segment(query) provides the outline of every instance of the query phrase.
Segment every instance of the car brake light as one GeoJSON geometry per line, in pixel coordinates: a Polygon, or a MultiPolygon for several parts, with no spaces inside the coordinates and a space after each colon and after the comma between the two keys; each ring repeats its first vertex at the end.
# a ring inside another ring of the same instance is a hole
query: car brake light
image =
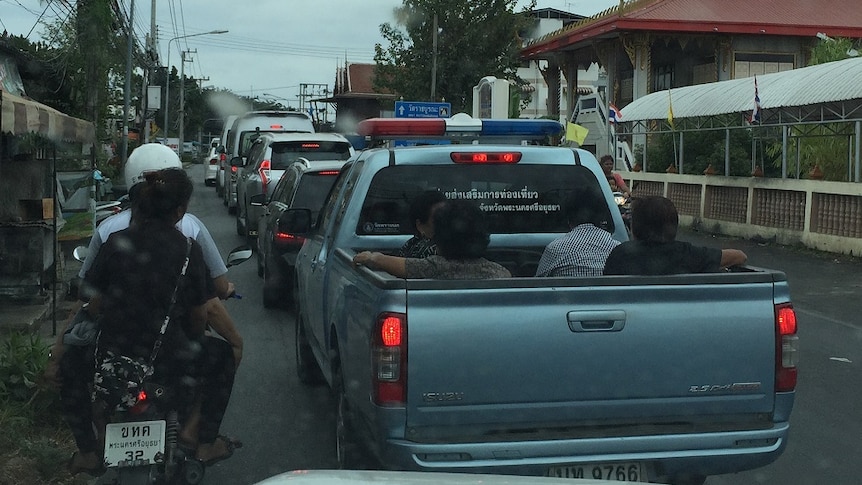
{"type": "Polygon", "coordinates": [[[218,161],[216,158],[212,158],[209,160],[209,164],[212,165],[217,165],[218,161]]]}
{"type": "Polygon", "coordinates": [[[318,149],[320,148],[320,144],[318,143],[302,143],[300,148],[309,149],[318,149]]]}
{"type": "Polygon", "coordinates": [[[141,389],[138,393],[138,397],[137,401],[134,406],[129,409],[129,412],[133,414],[140,414],[146,411],[149,407],[148,396],[145,390],[141,389]]]}
{"type": "Polygon", "coordinates": [[[318,175],[325,176],[334,176],[339,174],[339,171],[337,170],[330,170],[328,171],[321,171],[317,173],[318,175]]]}
{"type": "Polygon", "coordinates": [[[775,355],[776,379],[776,392],[782,392],[794,391],[797,382],[798,342],[796,313],[790,303],[775,305],[776,344],[775,355]]]}
{"type": "Polygon", "coordinates": [[[281,130],[283,129],[283,125],[279,124],[271,124],[270,127],[273,130],[281,130]]]}
{"type": "Polygon", "coordinates": [[[476,152],[472,153],[468,152],[453,152],[450,156],[454,163],[516,163],[520,161],[522,154],[519,152],[508,152],[494,153],[476,152]]]}
{"type": "Polygon", "coordinates": [[[403,406],[406,401],[406,374],[407,350],[406,314],[385,312],[379,315],[373,331],[372,358],[373,363],[374,381],[373,401],[377,404],[383,406],[403,406]]]}
{"type": "Polygon", "coordinates": [[[227,159],[227,157],[225,153],[221,153],[219,157],[220,161],[226,161],[227,159]]]}
{"type": "Polygon", "coordinates": [[[305,243],[305,238],[301,236],[281,231],[276,231],[273,235],[274,242],[280,246],[297,246],[301,247],[305,243]]]}
{"type": "Polygon", "coordinates": [[[267,186],[269,182],[270,170],[271,165],[270,160],[263,160],[258,171],[261,179],[262,190],[263,194],[267,194],[267,186]]]}
{"type": "Polygon", "coordinates": [[[238,170],[239,169],[235,166],[231,166],[231,170],[232,174],[236,174],[238,170]]]}

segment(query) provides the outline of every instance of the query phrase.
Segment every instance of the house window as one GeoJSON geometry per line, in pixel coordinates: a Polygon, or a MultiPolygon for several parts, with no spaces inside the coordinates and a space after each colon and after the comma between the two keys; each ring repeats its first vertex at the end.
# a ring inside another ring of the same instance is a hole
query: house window
{"type": "Polygon", "coordinates": [[[673,65],[662,65],[660,66],[656,66],[654,70],[654,88],[653,92],[665,90],[669,89],[673,87],[673,65]]]}
{"type": "Polygon", "coordinates": [[[733,79],[744,78],[753,76],[786,71],[794,69],[795,63],[795,58],[793,54],[744,53],[734,53],[734,66],[733,79]]]}

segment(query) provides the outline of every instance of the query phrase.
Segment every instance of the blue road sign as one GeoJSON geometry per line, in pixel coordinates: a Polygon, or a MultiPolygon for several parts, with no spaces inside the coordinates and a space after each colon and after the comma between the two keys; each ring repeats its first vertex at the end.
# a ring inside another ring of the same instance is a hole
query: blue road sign
{"type": "Polygon", "coordinates": [[[451,103],[445,102],[426,102],[404,101],[395,101],[395,118],[447,118],[451,117],[451,103]]]}
{"type": "MultiPolygon", "coordinates": [[[[395,101],[395,118],[451,118],[451,103],[443,102],[426,102],[404,101],[395,101]]],[[[394,146],[412,146],[426,144],[449,144],[449,140],[412,140],[408,141],[402,140],[394,140],[394,146]]]]}

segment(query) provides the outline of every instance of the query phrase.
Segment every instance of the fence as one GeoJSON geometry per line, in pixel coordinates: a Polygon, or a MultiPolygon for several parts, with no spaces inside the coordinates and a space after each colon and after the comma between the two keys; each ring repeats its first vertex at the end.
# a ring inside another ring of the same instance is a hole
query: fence
{"type": "Polygon", "coordinates": [[[749,239],[758,238],[788,245],[800,245],[823,251],[862,256],[862,184],[811,180],[776,179],[757,177],[734,177],[633,172],[622,173],[632,189],[633,196],[660,195],[670,198],[679,210],[681,224],[697,226],[706,231],[749,239]]]}

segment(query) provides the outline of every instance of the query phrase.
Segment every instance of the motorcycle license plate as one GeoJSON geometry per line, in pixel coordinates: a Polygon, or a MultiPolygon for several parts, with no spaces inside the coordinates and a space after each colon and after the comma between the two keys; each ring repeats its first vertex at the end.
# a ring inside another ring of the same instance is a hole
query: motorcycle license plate
{"type": "Polygon", "coordinates": [[[580,478],[610,481],[627,482],[646,482],[647,478],[641,462],[627,462],[625,463],[599,463],[551,467],[547,475],[552,477],[569,478],[580,478]]]}
{"type": "Polygon", "coordinates": [[[104,458],[107,467],[114,467],[119,466],[125,462],[144,460],[153,464],[156,454],[164,451],[166,421],[162,420],[157,421],[149,421],[118,423],[111,423],[106,425],[104,458]]]}

